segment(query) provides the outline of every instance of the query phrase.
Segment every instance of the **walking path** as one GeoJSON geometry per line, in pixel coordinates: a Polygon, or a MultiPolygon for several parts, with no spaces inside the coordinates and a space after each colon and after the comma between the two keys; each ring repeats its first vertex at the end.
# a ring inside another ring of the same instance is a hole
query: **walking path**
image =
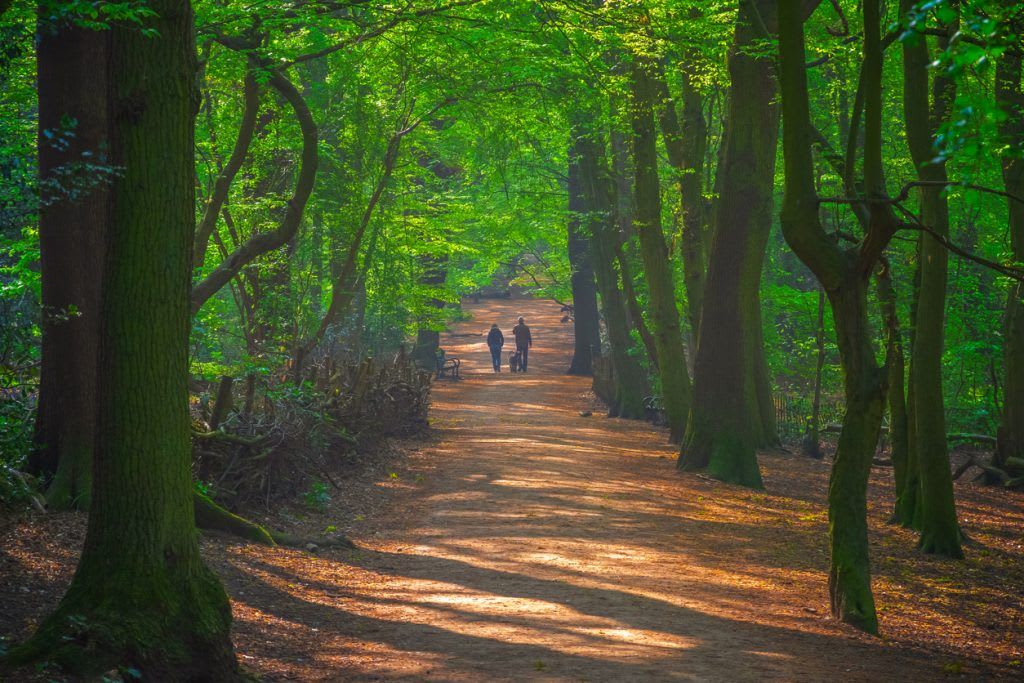
{"type": "Polygon", "coordinates": [[[821,512],[813,512],[818,535],[806,544],[803,530],[792,530],[796,544],[765,535],[765,526],[787,534],[782,517],[767,522],[745,516],[765,496],[674,472],[674,451],[663,444],[664,434],[646,424],[579,414],[588,404],[589,379],[563,375],[571,353],[571,325],[561,323],[559,308],[550,302],[502,299],[468,307],[474,317],[444,337],[441,345],[463,360],[464,381],[436,386],[432,421],[439,439],[423,448],[386,484],[394,488],[387,511],[353,532],[362,552],[319,557],[238,546],[232,561],[241,570],[229,583],[235,602],[237,640],[244,662],[262,672],[304,680],[403,680],[432,681],[890,680],[940,677],[942,664],[933,657],[864,637],[828,619],[821,512]],[[536,339],[528,375],[492,374],[484,335],[493,321],[507,332],[519,314],[525,315],[536,339]],[[296,643],[307,643],[305,652],[296,657],[296,643]]]}

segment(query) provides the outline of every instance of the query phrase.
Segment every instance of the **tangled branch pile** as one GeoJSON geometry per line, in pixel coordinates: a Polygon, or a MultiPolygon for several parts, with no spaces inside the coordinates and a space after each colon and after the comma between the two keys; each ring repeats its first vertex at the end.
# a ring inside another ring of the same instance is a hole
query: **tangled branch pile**
{"type": "Polygon", "coordinates": [[[354,469],[382,437],[412,435],[426,428],[430,396],[430,374],[417,369],[402,351],[393,360],[381,362],[369,357],[359,362],[340,363],[330,359],[310,369],[300,386],[282,379],[265,387],[262,403],[256,400],[255,378],[248,378],[243,384],[241,408],[235,411],[235,383],[231,377],[222,378],[213,400],[199,400],[194,411],[194,470],[202,491],[231,506],[259,501],[268,506],[271,500],[294,495],[313,480],[333,481],[331,473],[354,469]]]}

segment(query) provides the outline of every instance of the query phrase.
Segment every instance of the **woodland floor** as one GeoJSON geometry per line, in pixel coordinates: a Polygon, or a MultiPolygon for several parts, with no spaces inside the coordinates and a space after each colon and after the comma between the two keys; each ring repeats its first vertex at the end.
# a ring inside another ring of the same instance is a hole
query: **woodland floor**
{"type": "MultiPolygon", "coordinates": [[[[903,680],[1017,678],[1024,676],[1024,496],[957,482],[962,525],[973,540],[965,563],[923,557],[914,550],[915,535],[884,523],[891,505],[891,470],[877,467],[872,476],[870,521],[875,585],[883,638],[867,637],[828,619],[825,494],[829,465],[782,451],[760,455],[767,491],[755,492],[676,472],[663,432],[644,423],[609,419],[593,406],[588,379],[563,375],[571,350],[571,330],[551,301],[501,300],[466,305],[474,320],[457,325],[441,343],[463,361],[464,381],[436,385],[430,437],[403,444],[379,465],[343,482],[326,514],[303,514],[298,505],[271,519],[279,526],[314,534],[333,524],[357,542],[359,551],[269,549],[218,538],[203,539],[204,555],[223,578],[234,601],[235,642],[244,667],[269,680],[556,681],[715,680],[903,680]],[[508,333],[518,314],[526,315],[536,338],[529,375],[492,374],[482,333],[495,321],[508,333]]],[[[58,598],[70,577],[85,527],[81,515],[20,516],[0,521],[0,637],[19,640],[58,598]]]]}

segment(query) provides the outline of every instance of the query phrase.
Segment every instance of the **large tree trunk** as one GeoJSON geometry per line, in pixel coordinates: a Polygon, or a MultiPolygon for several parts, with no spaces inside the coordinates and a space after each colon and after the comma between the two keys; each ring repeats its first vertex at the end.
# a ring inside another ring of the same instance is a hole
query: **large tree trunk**
{"type": "MultiPolygon", "coordinates": [[[[911,379],[914,389],[915,450],[921,488],[920,547],[926,552],[962,558],[947,445],[942,380],[942,364],[948,255],[944,246],[933,236],[922,233],[920,255],[920,285],[917,299],[914,343],[912,348],[911,379]]],[[[954,84],[948,76],[935,76],[931,107],[929,103],[928,65],[931,61],[925,36],[903,42],[904,115],[911,156],[922,180],[933,182],[947,181],[945,163],[933,161],[932,141],[939,125],[947,118],[954,94],[954,84]]],[[[949,236],[948,204],[942,187],[923,187],[921,191],[921,214],[923,223],[942,236],[949,236]]],[[[901,0],[901,11],[909,12],[914,6],[913,0],[901,0]]]]}
{"type": "Polygon", "coordinates": [[[228,598],[216,576],[202,562],[195,533],[190,466],[191,449],[187,401],[190,259],[195,222],[193,140],[195,101],[195,51],[190,4],[165,0],[151,4],[156,16],[145,21],[153,36],[136,26],[112,28],[110,99],[114,126],[111,147],[115,163],[125,170],[112,186],[112,217],[107,233],[98,370],[98,419],[92,503],[85,543],[74,578],[55,613],[45,620],[30,641],[11,654],[16,661],[48,660],[80,674],[98,675],[116,666],[136,667],[147,681],[234,680],[239,676],[230,638],[231,613],[228,598]]]}
{"type": "MultiPolygon", "coordinates": [[[[993,458],[993,465],[1002,468],[1009,457],[1024,458],[1024,283],[1017,282],[1010,286],[1004,321],[1004,384],[1003,407],[998,434],[997,448],[993,458]]],[[[1024,145],[1024,93],[1021,86],[1022,76],[1022,56],[1020,48],[1011,46],[998,60],[996,75],[996,96],[998,104],[1008,115],[1000,130],[1010,149],[1021,149],[1024,145]]],[[[1024,203],[1010,199],[1008,205],[1011,246],[1014,259],[1024,263],[1024,203]]],[[[1005,190],[1017,197],[1024,197],[1024,160],[1017,156],[1008,154],[1002,158],[1002,168],[1005,190]]]]}
{"type": "Polygon", "coordinates": [[[106,80],[110,33],[40,21],[37,55],[39,111],[40,239],[42,298],[42,360],[34,449],[28,462],[34,472],[53,476],[47,495],[50,507],[88,509],[91,492],[91,466],[94,443],[96,362],[104,236],[109,217],[109,180],[75,165],[109,163],[104,152],[108,141],[106,80]],[[80,197],[75,196],[68,181],[89,183],[80,197]],[[77,123],[69,136],[59,132],[68,119],[77,123]]]}
{"type": "MultiPolygon", "coordinates": [[[[775,437],[766,434],[761,407],[762,395],[768,386],[767,369],[760,366],[758,358],[763,356],[759,293],[761,272],[770,229],[778,123],[775,76],[771,58],[750,55],[750,47],[760,36],[749,3],[741,3],[729,66],[732,79],[726,150],[719,170],[722,194],[717,206],[694,373],[694,394],[688,429],[679,460],[681,470],[706,470],[716,478],[760,489],[762,482],[756,459],[756,448],[775,437]]],[[[759,0],[760,17],[768,27],[775,28],[775,0],[759,0]]]]}
{"type": "Polygon", "coordinates": [[[652,64],[637,57],[632,72],[631,122],[634,142],[634,201],[633,226],[639,240],[650,302],[650,321],[657,351],[662,397],[670,432],[670,443],[679,443],[683,436],[690,407],[691,389],[680,325],[680,317],[676,302],[671,260],[661,224],[660,184],[657,170],[656,133],[654,118],[655,84],[652,64]]]}
{"type": "Polygon", "coordinates": [[[568,174],[569,211],[568,236],[568,255],[572,271],[571,282],[573,301],[574,351],[568,374],[577,375],[591,375],[593,371],[593,351],[600,348],[599,318],[595,277],[590,250],[590,239],[584,228],[586,221],[582,214],[586,211],[585,196],[580,182],[578,157],[586,143],[574,137],[570,144],[568,174]]]}

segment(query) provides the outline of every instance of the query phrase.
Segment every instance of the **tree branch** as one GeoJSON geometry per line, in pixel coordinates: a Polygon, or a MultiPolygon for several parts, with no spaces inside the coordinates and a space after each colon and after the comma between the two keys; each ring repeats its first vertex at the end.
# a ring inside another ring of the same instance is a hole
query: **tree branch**
{"type": "Polygon", "coordinates": [[[253,138],[259,106],[259,87],[251,67],[245,75],[243,95],[244,108],[237,138],[231,156],[214,183],[214,187],[196,231],[193,248],[193,268],[198,269],[203,266],[210,236],[214,230],[222,207],[227,198],[231,184],[243,164],[253,138]]]}
{"type": "MultiPolygon", "coordinates": [[[[1024,269],[999,263],[971,253],[955,244],[946,236],[915,220],[914,222],[900,222],[897,227],[902,230],[913,230],[929,234],[933,238],[949,251],[965,259],[988,268],[1017,281],[1024,282],[1024,269]]],[[[908,210],[898,207],[909,214],[908,210]]]]}
{"type": "Polygon", "coordinates": [[[317,128],[308,107],[297,89],[281,72],[276,70],[270,72],[270,84],[291,106],[298,120],[302,133],[303,145],[298,176],[292,197],[288,201],[284,216],[276,230],[251,237],[225,259],[203,280],[192,288],[192,313],[196,313],[208,299],[218,291],[248,264],[260,256],[283,246],[296,234],[301,223],[305,206],[314,186],[318,162],[317,137],[317,128]]]}

